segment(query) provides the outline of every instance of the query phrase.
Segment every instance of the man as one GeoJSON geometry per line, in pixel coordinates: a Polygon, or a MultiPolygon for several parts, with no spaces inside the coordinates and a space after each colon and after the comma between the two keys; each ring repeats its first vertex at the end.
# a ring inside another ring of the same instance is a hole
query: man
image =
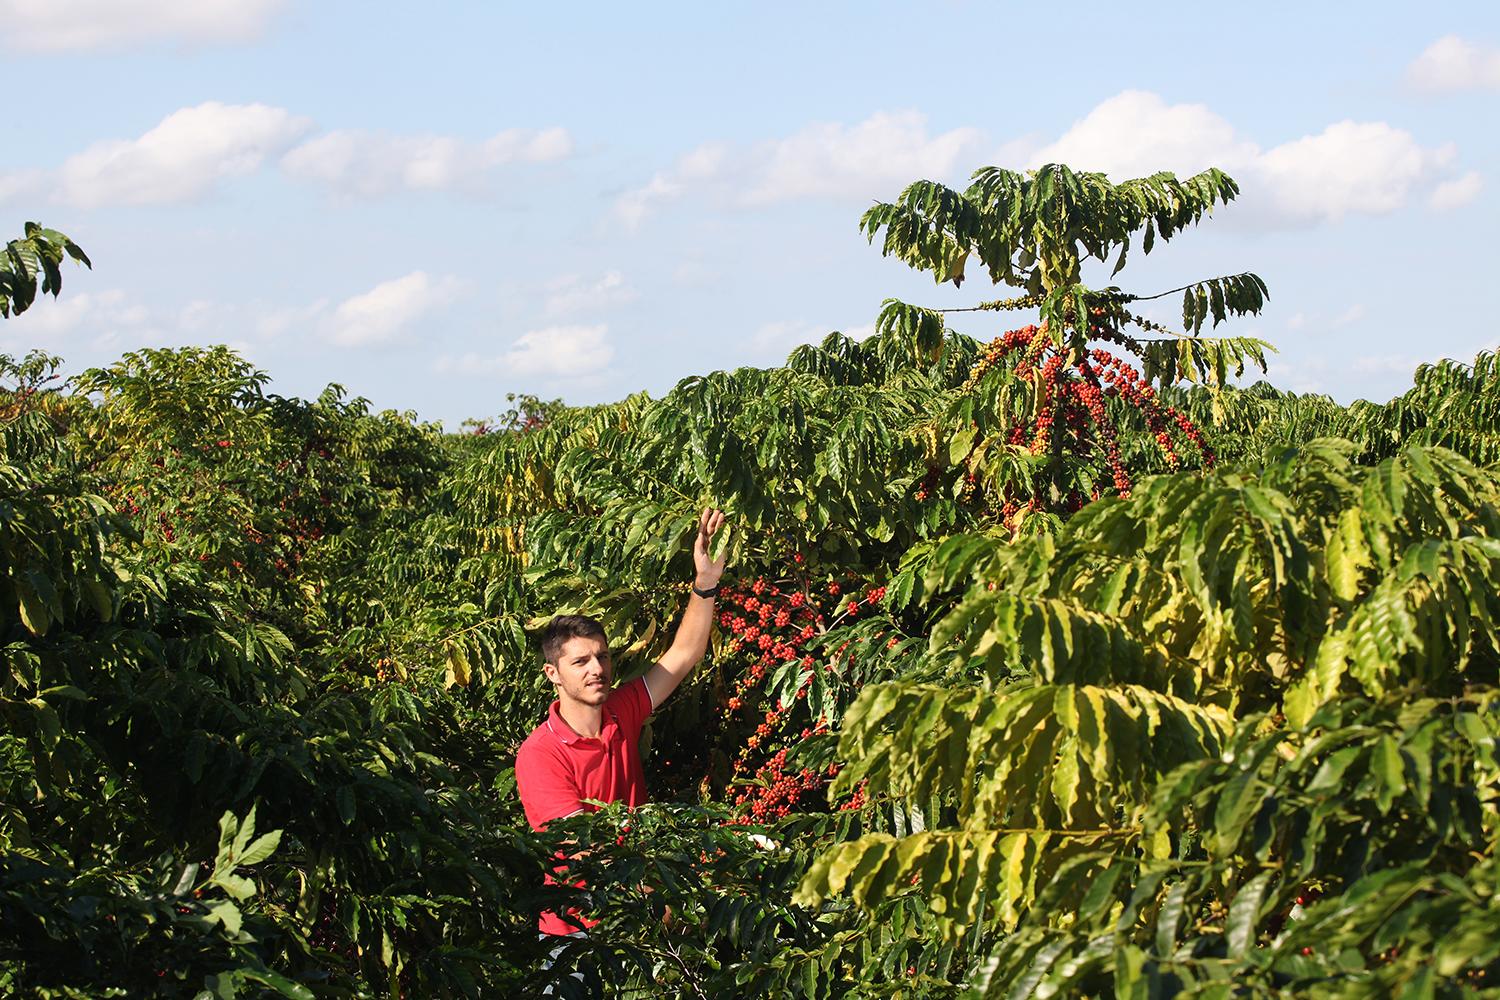
{"type": "MultiPolygon", "coordinates": [[[[613,662],[602,625],[590,618],[574,615],[558,615],[542,633],[543,670],[558,692],[545,721],[533,731],[518,750],[515,772],[523,807],[532,829],[540,831],[551,821],[591,809],[583,800],[618,801],[634,807],[647,801],[638,743],[643,722],[700,662],[706,650],[714,614],[714,601],[726,559],[711,560],[708,546],[725,519],[720,511],[706,508],[701,515],[693,552],[696,573],[692,592],[671,646],[643,676],[612,689],[613,662]]],[[[550,911],[542,914],[538,928],[545,936],[577,933],[577,925],[550,911]]]]}

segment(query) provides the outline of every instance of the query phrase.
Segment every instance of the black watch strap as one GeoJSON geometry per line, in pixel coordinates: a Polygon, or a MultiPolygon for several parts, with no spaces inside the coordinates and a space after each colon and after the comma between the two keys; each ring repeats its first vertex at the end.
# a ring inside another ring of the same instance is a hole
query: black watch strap
{"type": "Polygon", "coordinates": [[[717,584],[712,588],[705,590],[699,589],[695,583],[692,587],[693,594],[703,598],[712,598],[716,596],[720,588],[717,584]]]}

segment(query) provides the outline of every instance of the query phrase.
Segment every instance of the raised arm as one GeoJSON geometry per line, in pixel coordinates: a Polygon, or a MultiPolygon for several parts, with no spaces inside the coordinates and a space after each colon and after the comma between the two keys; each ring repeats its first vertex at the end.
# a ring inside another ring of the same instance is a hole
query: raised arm
{"type": "Polygon", "coordinates": [[[646,674],[645,681],[655,708],[664,702],[703,657],[706,651],[713,621],[715,601],[713,596],[703,597],[698,592],[716,592],[725,564],[725,556],[716,560],[710,559],[709,548],[712,537],[723,524],[724,516],[719,510],[705,509],[701,516],[693,550],[695,568],[694,593],[690,594],[682,619],[670,647],[646,674]]]}

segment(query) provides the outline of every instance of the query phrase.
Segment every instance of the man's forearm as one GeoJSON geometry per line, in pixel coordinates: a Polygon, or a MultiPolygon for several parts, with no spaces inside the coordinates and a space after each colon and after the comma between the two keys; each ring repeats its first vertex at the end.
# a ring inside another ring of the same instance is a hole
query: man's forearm
{"type": "MultiPolygon", "coordinates": [[[[706,598],[690,592],[682,618],[669,653],[689,661],[687,669],[691,668],[705,656],[712,627],[716,603],[713,597],[706,598]]],[[[706,585],[700,581],[695,581],[695,587],[702,590],[712,590],[718,582],[706,585]]]]}
{"type": "Polygon", "coordinates": [[[695,571],[694,592],[689,597],[671,646],[646,675],[647,687],[656,706],[665,700],[704,656],[712,628],[715,605],[713,596],[705,597],[698,592],[715,593],[724,570],[726,555],[712,558],[709,551],[711,538],[723,523],[723,512],[707,508],[702,513],[693,549],[695,571]]]}
{"type": "MultiPolygon", "coordinates": [[[[648,688],[657,706],[667,698],[704,657],[712,628],[716,603],[714,598],[690,593],[679,625],[671,645],[647,675],[648,688]]],[[[711,590],[716,584],[705,586],[700,578],[694,585],[704,590],[711,590]]]]}

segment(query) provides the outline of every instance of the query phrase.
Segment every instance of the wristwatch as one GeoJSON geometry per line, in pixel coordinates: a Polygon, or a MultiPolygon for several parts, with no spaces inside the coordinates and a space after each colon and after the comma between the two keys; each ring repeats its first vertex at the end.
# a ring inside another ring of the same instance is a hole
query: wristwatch
{"type": "Polygon", "coordinates": [[[712,598],[716,596],[721,586],[717,584],[711,588],[706,590],[700,590],[695,583],[691,588],[693,594],[703,598],[712,598]]]}

